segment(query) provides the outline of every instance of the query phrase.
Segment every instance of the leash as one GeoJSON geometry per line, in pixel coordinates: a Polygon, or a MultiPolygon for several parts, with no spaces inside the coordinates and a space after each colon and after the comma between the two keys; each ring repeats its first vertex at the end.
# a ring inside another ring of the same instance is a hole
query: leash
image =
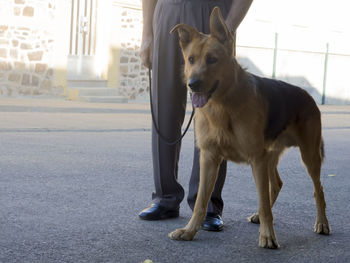
{"type": "Polygon", "coordinates": [[[189,128],[191,123],[194,116],[195,110],[192,104],[192,111],[191,116],[186,128],[179,138],[171,142],[168,141],[161,133],[158,127],[157,127],[154,115],[153,105],[152,94],[152,86],[151,71],[152,70],[148,69],[149,81],[149,85],[150,93],[149,91],[150,97],[150,104],[152,120],[154,126],[156,131],[159,136],[166,144],[171,146],[176,144],[179,142],[180,142],[187,132],[189,128]]]}

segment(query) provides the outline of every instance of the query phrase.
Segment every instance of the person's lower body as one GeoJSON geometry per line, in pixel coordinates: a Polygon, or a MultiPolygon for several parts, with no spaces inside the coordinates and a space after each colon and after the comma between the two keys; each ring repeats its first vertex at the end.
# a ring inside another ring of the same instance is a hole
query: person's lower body
{"type": "MultiPolygon", "coordinates": [[[[159,0],[156,6],[153,23],[154,37],[154,49],[152,65],[152,95],[155,120],[160,131],[169,141],[173,141],[181,135],[181,127],[183,123],[186,109],[187,91],[182,79],[182,67],[183,61],[177,34],[169,34],[170,30],[177,24],[186,23],[205,33],[209,33],[209,17],[212,9],[216,6],[220,7],[225,17],[230,7],[231,0],[218,1],[214,0],[159,0]]],[[[142,211],[139,215],[141,219],[153,220],[177,217],[180,204],[184,197],[184,188],[177,182],[178,164],[181,143],[171,146],[162,141],[152,125],[152,150],[155,191],[152,195],[152,205],[142,211]]],[[[208,217],[221,219],[223,204],[221,196],[226,174],[226,162],[223,161],[212,197],[208,206],[208,217]]],[[[199,149],[195,148],[192,172],[189,189],[188,203],[193,210],[197,193],[199,181],[199,149]]]]}

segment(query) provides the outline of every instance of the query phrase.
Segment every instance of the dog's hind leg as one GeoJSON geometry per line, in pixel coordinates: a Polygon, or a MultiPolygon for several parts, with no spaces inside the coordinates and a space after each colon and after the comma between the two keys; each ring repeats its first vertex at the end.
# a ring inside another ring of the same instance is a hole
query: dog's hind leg
{"type": "Polygon", "coordinates": [[[185,227],[180,229],[177,229],[168,235],[171,239],[178,240],[185,240],[187,241],[192,240],[198,231],[206,215],[207,207],[215,185],[218,173],[220,163],[222,162],[222,159],[213,154],[209,151],[201,150],[200,157],[200,177],[198,193],[193,213],[191,219],[185,227]]]}
{"type": "Polygon", "coordinates": [[[308,123],[304,128],[301,134],[301,142],[299,146],[301,154],[302,159],[313,182],[314,188],[314,195],[316,206],[316,220],[314,230],[316,233],[328,235],[330,233],[330,229],[328,221],[326,215],[326,204],[323,189],[320,178],[321,167],[323,158],[323,142],[321,136],[320,128],[315,130],[315,125],[308,123]]]}
{"type": "MultiPolygon", "coordinates": [[[[272,208],[275,202],[282,187],[283,183],[279,175],[277,168],[279,158],[280,154],[277,153],[273,153],[269,159],[268,164],[269,184],[270,202],[271,208],[272,208]]],[[[259,217],[259,213],[256,213],[249,217],[248,216],[248,220],[253,223],[258,224],[260,223],[259,217]]]]}

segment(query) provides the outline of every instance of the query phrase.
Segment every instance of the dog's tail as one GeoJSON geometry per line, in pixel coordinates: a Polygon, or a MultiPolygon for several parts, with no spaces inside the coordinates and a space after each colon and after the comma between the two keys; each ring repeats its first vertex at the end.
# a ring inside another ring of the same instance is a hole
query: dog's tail
{"type": "Polygon", "coordinates": [[[322,162],[324,161],[325,157],[325,156],[324,141],[322,137],[321,136],[320,149],[320,154],[322,162]]]}

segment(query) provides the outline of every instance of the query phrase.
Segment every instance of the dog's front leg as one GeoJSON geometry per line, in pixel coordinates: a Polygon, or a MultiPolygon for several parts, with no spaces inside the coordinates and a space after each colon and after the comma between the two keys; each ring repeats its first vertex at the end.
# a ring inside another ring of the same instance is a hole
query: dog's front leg
{"type": "Polygon", "coordinates": [[[252,168],[258,194],[259,206],[258,212],[260,221],[259,246],[266,248],[278,248],[279,246],[277,239],[274,232],[273,223],[273,218],[271,206],[270,202],[269,189],[269,183],[268,168],[266,158],[259,158],[259,160],[254,161],[252,164],[252,168]]]}
{"type": "Polygon", "coordinates": [[[176,240],[192,240],[198,231],[206,215],[207,207],[216,182],[219,166],[222,160],[210,152],[202,150],[200,156],[200,179],[198,192],[194,209],[191,219],[185,227],[180,229],[177,229],[169,234],[169,238],[176,240]]]}

